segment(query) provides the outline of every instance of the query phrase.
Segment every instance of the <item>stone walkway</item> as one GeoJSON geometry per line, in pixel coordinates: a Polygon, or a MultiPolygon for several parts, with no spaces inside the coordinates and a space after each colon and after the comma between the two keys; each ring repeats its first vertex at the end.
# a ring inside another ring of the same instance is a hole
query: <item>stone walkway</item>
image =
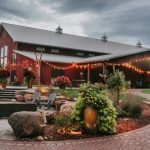
{"type": "Polygon", "coordinates": [[[88,139],[80,140],[61,141],[59,142],[30,142],[4,141],[0,141],[0,150],[150,150],[150,125],[146,126],[146,127],[139,129],[126,133],[110,136],[101,137],[88,139]]]}
{"type": "Polygon", "coordinates": [[[6,119],[0,119],[0,140],[16,140],[16,137],[15,137],[12,129],[8,123],[8,120],[6,119]]]}
{"type": "Polygon", "coordinates": [[[147,99],[148,100],[150,100],[150,94],[142,93],[142,90],[144,89],[130,89],[129,92],[130,93],[140,96],[147,99]]]}

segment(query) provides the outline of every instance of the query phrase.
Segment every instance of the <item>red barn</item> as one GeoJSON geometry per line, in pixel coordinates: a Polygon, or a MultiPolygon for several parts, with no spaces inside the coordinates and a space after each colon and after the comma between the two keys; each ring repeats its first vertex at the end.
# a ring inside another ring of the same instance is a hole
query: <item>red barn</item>
{"type": "Polygon", "coordinates": [[[108,71],[112,69],[112,65],[125,71],[126,75],[128,79],[133,80],[134,85],[145,86],[145,82],[149,82],[149,68],[148,64],[149,56],[149,49],[143,48],[140,42],[135,46],[119,43],[112,42],[108,41],[106,36],[104,35],[101,39],[97,39],[79,36],[68,34],[63,33],[63,31],[59,26],[55,31],[51,31],[33,28],[11,24],[5,23],[1,23],[0,28],[0,63],[3,67],[7,67],[11,73],[11,83],[17,78],[20,83],[24,82],[23,74],[24,70],[30,67],[37,73],[37,81],[39,77],[41,83],[49,85],[52,79],[59,75],[64,75],[68,76],[72,80],[77,80],[81,78],[80,73],[83,72],[85,80],[89,80],[93,82],[97,82],[99,78],[99,73],[105,72],[107,67],[108,71]],[[41,63],[37,63],[40,58],[41,56],[41,63]],[[134,78],[136,74],[136,79],[134,78]]]}

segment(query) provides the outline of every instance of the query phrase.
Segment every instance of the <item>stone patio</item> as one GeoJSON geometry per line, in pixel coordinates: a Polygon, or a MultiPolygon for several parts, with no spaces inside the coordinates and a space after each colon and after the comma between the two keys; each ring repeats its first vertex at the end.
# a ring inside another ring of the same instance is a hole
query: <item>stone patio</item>
{"type": "Polygon", "coordinates": [[[14,134],[12,129],[8,123],[8,120],[6,119],[0,119],[0,140],[9,140],[13,141],[11,140],[16,140],[16,138],[14,134]]]}

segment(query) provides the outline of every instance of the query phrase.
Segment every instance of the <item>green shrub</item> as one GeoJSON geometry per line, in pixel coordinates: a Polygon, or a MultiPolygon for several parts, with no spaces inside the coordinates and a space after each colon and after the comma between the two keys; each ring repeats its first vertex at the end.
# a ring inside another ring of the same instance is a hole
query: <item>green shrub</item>
{"type": "Polygon", "coordinates": [[[122,110],[129,114],[129,116],[133,117],[134,118],[139,118],[141,116],[142,110],[142,101],[141,97],[139,97],[134,95],[128,94],[125,98],[125,99],[122,104],[122,110]]]}
{"type": "Polygon", "coordinates": [[[128,112],[124,110],[120,109],[116,112],[118,112],[117,117],[129,117],[130,116],[128,112]]]}
{"type": "Polygon", "coordinates": [[[72,112],[72,119],[82,127],[84,126],[84,118],[83,113],[85,108],[89,106],[93,108],[97,111],[98,116],[97,120],[98,128],[98,132],[100,133],[111,134],[115,132],[116,116],[116,110],[113,106],[112,102],[111,101],[103,90],[101,90],[100,86],[97,84],[91,84],[87,83],[89,84],[83,84],[80,88],[80,95],[78,99],[72,112]]]}
{"type": "Polygon", "coordinates": [[[139,118],[141,116],[142,110],[141,105],[137,104],[138,105],[131,106],[129,110],[130,115],[134,118],[139,118]]]}
{"type": "Polygon", "coordinates": [[[54,123],[59,127],[66,127],[66,128],[72,125],[72,123],[71,114],[66,112],[64,113],[57,113],[54,117],[54,123]]]}
{"type": "Polygon", "coordinates": [[[128,81],[126,81],[124,73],[121,71],[117,70],[113,72],[110,76],[107,81],[108,88],[112,91],[113,95],[114,95],[116,96],[115,105],[118,106],[120,98],[121,98],[121,96],[125,94],[127,89],[130,85],[130,82],[128,81]]]}

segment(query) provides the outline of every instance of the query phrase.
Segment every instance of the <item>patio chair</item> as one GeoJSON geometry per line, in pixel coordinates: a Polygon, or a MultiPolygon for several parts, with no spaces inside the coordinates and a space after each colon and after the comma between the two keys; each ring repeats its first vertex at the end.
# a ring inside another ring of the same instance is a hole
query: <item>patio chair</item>
{"type": "Polygon", "coordinates": [[[33,101],[32,102],[36,104],[38,107],[40,104],[40,99],[41,93],[38,91],[36,91],[33,95],[33,101]]]}
{"type": "Polygon", "coordinates": [[[54,100],[55,100],[57,95],[55,94],[57,93],[50,93],[48,97],[48,101],[46,102],[41,102],[41,100],[39,105],[41,106],[39,107],[44,106],[48,109],[53,105],[54,100]]]}

